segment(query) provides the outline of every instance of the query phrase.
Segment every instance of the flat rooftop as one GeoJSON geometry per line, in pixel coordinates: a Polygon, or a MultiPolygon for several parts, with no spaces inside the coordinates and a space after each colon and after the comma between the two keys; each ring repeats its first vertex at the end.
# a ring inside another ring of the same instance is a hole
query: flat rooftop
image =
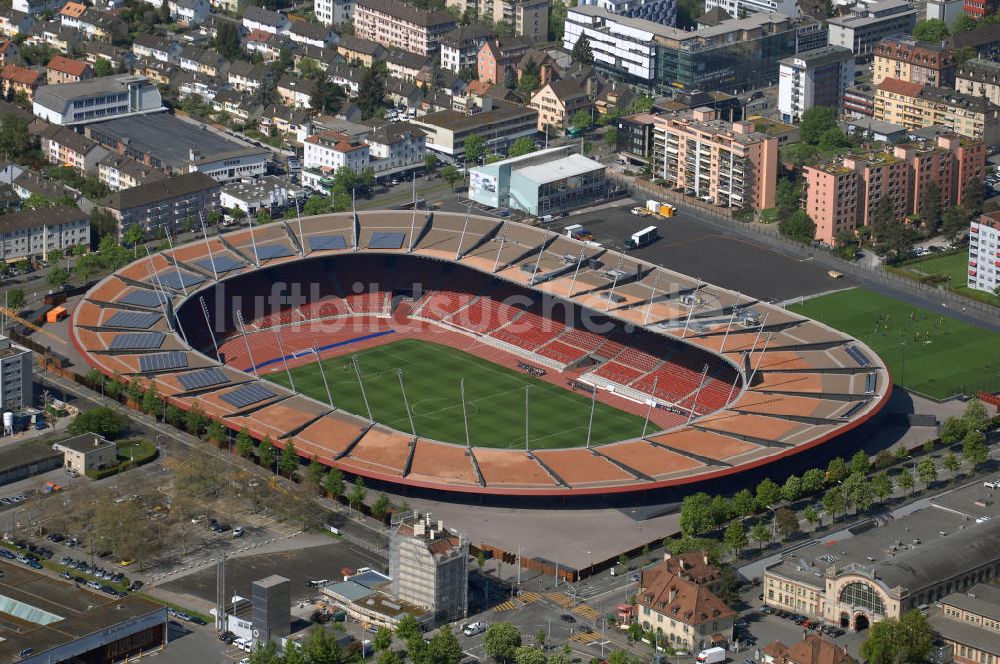
{"type": "Polygon", "coordinates": [[[94,592],[85,588],[40,574],[22,565],[0,560],[0,661],[16,661],[18,653],[29,646],[37,654],[126,622],[132,619],[159,611],[163,613],[163,621],[166,622],[165,608],[151,601],[135,596],[120,598],[94,592]]]}
{"type": "Polygon", "coordinates": [[[539,184],[546,184],[596,171],[605,169],[604,165],[581,154],[572,154],[565,157],[548,162],[514,169],[517,174],[539,184]]]}
{"type": "Polygon", "coordinates": [[[191,162],[191,150],[199,151],[203,161],[213,161],[225,158],[234,158],[259,154],[269,154],[268,150],[251,146],[225,138],[211,130],[186,122],[168,114],[130,116],[89,125],[89,132],[113,139],[119,143],[124,142],[143,153],[154,156],[170,166],[177,167],[185,166],[191,162]]]}

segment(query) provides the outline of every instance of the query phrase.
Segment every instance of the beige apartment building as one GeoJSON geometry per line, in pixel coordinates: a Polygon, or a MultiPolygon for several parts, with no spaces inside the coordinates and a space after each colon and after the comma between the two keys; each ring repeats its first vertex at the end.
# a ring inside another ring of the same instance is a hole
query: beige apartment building
{"type": "Polygon", "coordinates": [[[778,139],[755,131],[753,123],[744,121],[733,123],[718,119],[718,110],[702,107],[656,117],[653,130],[653,165],[655,174],[665,180],[668,186],[722,207],[765,209],[774,206],[778,160],[778,139]]]}
{"type": "Polygon", "coordinates": [[[881,40],[874,49],[873,74],[873,84],[877,85],[887,77],[910,82],[927,84],[935,86],[952,86],[955,75],[955,60],[953,51],[949,48],[936,44],[921,42],[904,35],[897,35],[881,40]]]}
{"type": "Polygon", "coordinates": [[[457,23],[448,12],[441,10],[424,10],[397,0],[357,0],[353,14],[354,30],[357,37],[377,42],[387,47],[394,47],[425,56],[434,55],[438,50],[441,38],[448,32],[456,27],[457,23]]]}
{"type": "Polygon", "coordinates": [[[547,41],[550,0],[446,0],[446,6],[456,8],[461,14],[470,8],[475,9],[480,21],[489,24],[505,21],[511,25],[516,36],[524,36],[538,42],[547,41]]]}
{"type": "Polygon", "coordinates": [[[976,58],[965,62],[957,70],[955,80],[955,91],[970,96],[981,97],[993,104],[1000,105],[1000,62],[976,58]]]}
{"type": "Polygon", "coordinates": [[[991,103],[986,99],[943,88],[891,78],[886,78],[877,85],[874,103],[874,117],[878,120],[900,125],[910,129],[934,126],[946,127],[949,131],[971,138],[983,140],[990,145],[1000,143],[1000,106],[991,103]]]}
{"type": "Polygon", "coordinates": [[[574,115],[581,110],[591,110],[593,106],[591,94],[593,90],[593,79],[588,79],[585,83],[571,77],[547,83],[531,97],[529,106],[538,110],[538,131],[545,131],[547,127],[560,127],[571,122],[574,115]]]}

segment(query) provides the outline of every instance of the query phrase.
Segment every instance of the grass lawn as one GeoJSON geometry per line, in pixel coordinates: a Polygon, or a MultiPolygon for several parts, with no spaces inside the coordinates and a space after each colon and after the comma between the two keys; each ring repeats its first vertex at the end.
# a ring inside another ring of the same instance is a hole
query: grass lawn
{"type": "MultiPolygon", "coordinates": [[[[523,449],[525,434],[525,385],[529,385],[529,439],[531,449],[585,446],[591,402],[587,397],[452,348],[419,340],[406,339],[357,353],[368,401],[376,421],[405,432],[411,431],[396,369],[403,369],[405,388],[418,436],[465,445],[460,380],[465,379],[465,396],[472,446],[523,449]]],[[[335,405],[350,412],[368,417],[355,373],[347,356],[322,361],[335,405]]],[[[598,402],[594,413],[592,445],[642,435],[643,419],[598,402]]],[[[319,364],[309,364],[291,370],[297,390],[322,402],[328,401],[319,364]]],[[[286,372],[278,371],[266,377],[288,387],[286,372]]]]}
{"type": "Polygon", "coordinates": [[[948,281],[942,282],[948,289],[960,295],[989,303],[997,303],[997,298],[989,293],[967,288],[968,272],[968,254],[967,249],[943,254],[933,254],[929,256],[909,261],[894,269],[898,272],[904,271],[921,278],[938,275],[945,277],[948,281]]]}
{"type": "Polygon", "coordinates": [[[117,444],[117,455],[119,462],[133,461],[137,464],[143,463],[152,457],[156,452],[156,447],[149,441],[142,439],[134,439],[132,440],[124,441],[117,444]]]}
{"type": "Polygon", "coordinates": [[[882,295],[862,289],[851,289],[807,300],[802,304],[789,307],[792,311],[816,319],[857,338],[869,345],[888,365],[897,384],[934,398],[942,399],[961,393],[972,395],[981,389],[996,390],[1000,381],[1000,335],[882,295]]]}

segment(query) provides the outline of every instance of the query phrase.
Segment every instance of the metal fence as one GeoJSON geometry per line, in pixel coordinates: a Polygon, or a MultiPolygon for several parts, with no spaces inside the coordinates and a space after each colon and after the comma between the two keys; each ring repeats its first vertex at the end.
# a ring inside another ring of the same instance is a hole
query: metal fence
{"type": "Polygon", "coordinates": [[[613,173],[612,178],[628,188],[634,197],[662,199],[689,213],[696,214],[702,221],[721,229],[777,248],[786,253],[809,259],[824,267],[849,275],[868,285],[891,291],[896,294],[919,300],[928,307],[948,309],[951,315],[984,325],[1000,332],[1000,307],[984,302],[964,297],[941,286],[929,285],[894,273],[879,266],[870,266],[843,259],[827,247],[806,245],[781,235],[776,224],[767,225],[753,224],[735,220],[730,209],[720,209],[643,180],[627,178],[613,173]]]}

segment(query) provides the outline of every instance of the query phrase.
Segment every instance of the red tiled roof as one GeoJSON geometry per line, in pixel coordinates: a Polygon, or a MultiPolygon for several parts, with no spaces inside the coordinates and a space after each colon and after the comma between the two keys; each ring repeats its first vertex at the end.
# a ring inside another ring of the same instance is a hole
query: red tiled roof
{"type": "Polygon", "coordinates": [[[0,78],[25,85],[32,85],[36,84],[40,76],[38,71],[15,65],[5,65],[3,69],[0,73],[0,78]]]}
{"type": "Polygon", "coordinates": [[[275,36],[270,32],[258,29],[255,29],[248,34],[247,41],[250,42],[256,41],[259,42],[266,42],[275,36]]]}
{"type": "Polygon", "coordinates": [[[649,585],[638,594],[636,600],[638,604],[648,607],[657,613],[689,625],[697,625],[710,621],[714,621],[735,616],[735,612],[709,590],[676,574],[663,573],[656,576],[649,585]]]}
{"type": "Polygon", "coordinates": [[[60,11],[60,15],[77,18],[83,14],[87,7],[81,3],[73,2],[67,2],[60,11]]]}
{"type": "Polygon", "coordinates": [[[886,78],[877,85],[878,89],[892,93],[910,97],[915,97],[919,96],[925,86],[920,83],[905,81],[898,79],[890,78],[886,78]]]}
{"type": "Polygon", "coordinates": [[[55,55],[49,62],[47,66],[48,69],[79,77],[83,76],[90,65],[86,62],[67,58],[61,55],[55,55]]]}

